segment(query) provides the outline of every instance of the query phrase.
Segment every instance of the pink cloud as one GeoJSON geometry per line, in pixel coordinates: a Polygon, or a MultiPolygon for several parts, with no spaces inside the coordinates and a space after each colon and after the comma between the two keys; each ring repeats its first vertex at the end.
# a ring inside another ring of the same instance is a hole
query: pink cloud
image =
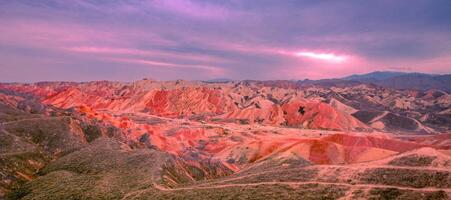
{"type": "Polygon", "coordinates": [[[142,56],[156,56],[161,58],[180,59],[190,61],[198,61],[211,63],[212,62],[218,63],[219,62],[223,63],[231,61],[216,56],[206,55],[202,55],[187,53],[172,52],[168,52],[157,50],[143,50],[132,48],[121,48],[101,46],[77,46],[79,47],[74,47],[62,48],[65,50],[73,52],[91,54],[103,54],[122,55],[127,56],[125,55],[142,56]]]}
{"type": "Polygon", "coordinates": [[[374,67],[370,70],[392,70],[410,72],[436,73],[440,74],[444,74],[448,73],[451,69],[451,54],[440,56],[431,58],[415,60],[413,63],[411,60],[396,59],[384,60],[368,60],[369,65],[374,67]]]}
{"type": "Polygon", "coordinates": [[[118,35],[107,31],[103,31],[100,29],[93,29],[87,26],[76,24],[61,23],[55,22],[54,23],[37,20],[22,20],[0,21],[0,42],[7,44],[31,47],[46,48],[44,49],[55,48],[59,48],[63,46],[78,44],[86,44],[94,42],[112,43],[118,44],[120,41],[118,35]]]}
{"type": "MultiPolygon", "coordinates": [[[[107,26],[98,25],[94,28],[89,25],[86,25],[74,23],[68,23],[64,21],[52,21],[34,20],[14,19],[16,20],[0,21],[0,42],[17,45],[44,48],[55,48],[80,47],[96,45],[112,45],[121,46],[130,45],[137,41],[132,38],[140,38],[140,42],[144,42],[151,43],[155,45],[174,46],[177,44],[170,40],[163,38],[156,34],[143,30],[137,29],[129,30],[131,29],[125,30],[121,27],[107,26]]],[[[108,51],[105,49],[96,49],[99,51],[108,51]]],[[[83,49],[79,49],[79,51],[83,51],[83,49]]]]}
{"type": "Polygon", "coordinates": [[[154,60],[146,59],[138,59],[118,58],[110,58],[110,60],[121,62],[129,63],[133,63],[145,65],[155,66],[159,66],[171,68],[183,68],[198,69],[205,70],[209,72],[214,75],[219,75],[223,74],[225,70],[222,68],[215,66],[204,65],[198,64],[183,64],[175,63],[163,62],[154,60]]]}
{"type": "Polygon", "coordinates": [[[239,42],[229,41],[225,39],[211,38],[198,37],[194,36],[191,36],[184,38],[188,41],[200,44],[215,49],[251,54],[260,54],[271,55],[275,57],[279,56],[296,57],[300,57],[307,58],[314,62],[319,61],[323,61],[331,63],[339,63],[350,62],[357,55],[341,54],[333,53],[329,50],[305,50],[299,51],[292,49],[281,47],[268,46],[264,44],[259,44],[244,42],[239,42]],[[216,41],[213,43],[208,41],[216,41]]]}
{"type": "Polygon", "coordinates": [[[79,47],[74,47],[64,48],[65,50],[83,53],[87,53],[106,54],[121,54],[140,55],[152,54],[152,52],[142,50],[123,48],[116,48],[106,47],[86,46],[81,46],[79,47]]]}
{"type": "Polygon", "coordinates": [[[230,11],[222,7],[214,5],[204,2],[201,3],[188,0],[158,0],[153,2],[152,6],[156,7],[156,8],[183,15],[193,17],[209,19],[224,19],[230,16],[230,11]]]}

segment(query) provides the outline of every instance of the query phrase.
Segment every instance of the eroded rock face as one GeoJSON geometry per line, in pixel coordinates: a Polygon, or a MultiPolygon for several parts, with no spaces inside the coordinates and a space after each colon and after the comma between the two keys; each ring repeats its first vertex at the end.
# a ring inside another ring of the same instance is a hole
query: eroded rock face
{"type": "Polygon", "coordinates": [[[0,85],[0,89],[33,96],[40,99],[42,103],[64,109],[84,106],[94,110],[106,110],[114,112],[137,112],[173,118],[185,117],[206,121],[211,120],[277,126],[287,126],[318,129],[337,130],[368,130],[373,129],[390,132],[407,133],[415,132],[420,133],[447,132],[450,128],[446,124],[450,117],[446,112],[451,103],[450,95],[446,92],[438,90],[418,91],[389,89],[360,84],[347,86],[334,86],[327,88],[320,86],[295,86],[291,87],[273,82],[206,83],[185,81],[179,82],[160,82],[145,80],[131,83],[107,82],[69,83],[9,84],[0,85]],[[298,111],[302,108],[303,112],[298,111]]]}
{"type": "Polygon", "coordinates": [[[165,84],[150,82],[146,84],[142,83],[123,84],[108,82],[95,82],[75,85],[58,83],[43,86],[35,85],[9,85],[4,87],[16,91],[34,95],[41,99],[43,103],[65,109],[75,107],[85,107],[96,110],[108,110],[114,112],[139,112],[171,118],[197,116],[208,119],[215,118],[246,121],[251,124],[255,123],[276,126],[286,125],[290,126],[317,129],[342,130],[361,130],[370,129],[345,111],[340,111],[325,103],[304,98],[300,95],[292,91],[279,90],[271,91],[267,88],[257,86],[249,88],[227,84],[219,85],[204,84],[178,85],[165,84]],[[51,90],[46,93],[42,91],[51,90]],[[299,109],[304,109],[300,113],[299,109]]]}

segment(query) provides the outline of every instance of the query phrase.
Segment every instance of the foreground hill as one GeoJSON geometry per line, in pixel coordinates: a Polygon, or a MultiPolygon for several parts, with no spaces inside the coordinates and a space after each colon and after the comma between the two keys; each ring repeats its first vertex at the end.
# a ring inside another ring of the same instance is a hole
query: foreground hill
{"type": "Polygon", "coordinates": [[[300,158],[279,159],[269,158],[243,169],[239,172],[229,176],[216,176],[217,178],[205,180],[203,176],[196,180],[186,176],[185,172],[199,174],[194,168],[182,168],[180,162],[173,166],[174,160],[168,155],[155,150],[143,149],[130,149],[125,145],[110,139],[98,139],[87,147],[63,157],[48,166],[40,173],[40,177],[27,183],[9,195],[11,199],[207,199],[222,199],[226,198],[241,199],[336,199],[340,198],[357,199],[361,198],[388,199],[447,199],[451,193],[450,186],[451,179],[449,167],[433,164],[451,161],[449,156],[434,152],[426,157],[412,158],[411,155],[424,156],[412,153],[401,154],[382,163],[369,163],[346,165],[315,165],[300,158]]]}

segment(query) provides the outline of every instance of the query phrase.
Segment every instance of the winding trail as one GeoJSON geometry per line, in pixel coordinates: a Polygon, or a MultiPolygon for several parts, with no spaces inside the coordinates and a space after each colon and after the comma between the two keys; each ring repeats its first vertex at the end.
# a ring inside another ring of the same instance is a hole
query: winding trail
{"type": "Polygon", "coordinates": [[[280,170],[289,171],[305,169],[320,168],[326,167],[327,168],[347,168],[353,170],[362,170],[379,168],[388,169],[404,169],[436,171],[443,171],[450,172],[451,169],[447,169],[430,167],[418,167],[398,166],[376,165],[364,165],[360,164],[358,165],[336,165],[318,166],[318,165],[285,169],[281,169],[279,168],[275,169],[252,174],[248,174],[241,176],[210,182],[207,182],[196,185],[176,188],[170,188],[154,183],[154,188],[165,192],[190,190],[215,189],[237,187],[252,187],[262,185],[286,185],[294,188],[299,186],[316,184],[314,185],[345,187],[350,188],[342,198],[343,199],[347,199],[352,196],[352,192],[358,189],[371,190],[369,189],[379,188],[384,189],[393,188],[401,190],[417,191],[422,192],[434,192],[443,191],[451,194],[451,188],[442,188],[428,187],[420,188],[405,186],[384,185],[378,184],[357,183],[335,182],[330,182],[317,180],[311,181],[275,181],[252,183],[226,183],[233,181],[243,179],[254,176],[262,175],[275,172],[280,172],[280,170]]]}
{"type": "Polygon", "coordinates": [[[56,117],[39,117],[29,118],[17,120],[4,122],[0,123],[2,125],[12,124],[26,121],[44,120],[53,119],[58,119],[63,117],[65,116],[60,116],[56,117]]]}
{"type": "Polygon", "coordinates": [[[220,179],[216,181],[209,182],[203,183],[196,185],[196,187],[214,184],[218,184],[233,181],[240,180],[245,178],[257,176],[266,174],[279,172],[282,170],[285,172],[289,171],[302,170],[315,169],[320,168],[318,169],[331,168],[344,168],[357,170],[376,169],[402,169],[419,170],[434,171],[451,172],[451,169],[442,168],[426,167],[416,167],[398,166],[376,165],[366,165],[362,166],[354,165],[323,165],[325,166],[319,165],[311,165],[313,166],[300,167],[284,169],[279,168],[271,170],[256,173],[243,175],[241,176],[225,179],[220,179]]]}
{"type": "Polygon", "coordinates": [[[395,188],[403,190],[424,191],[431,191],[429,192],[442,191],[451,192],[451,188],[417,188],[411,187],[393,186],[373,184],[361,184],[339,183],[334,183],[317,181],[295,182],[282,182],[277,181],[273,182],[263,182],[255,183],[233,184],[227,184],[211,186],[201,186],[203,187],[196,186],[177,188],[167,188],[158,184],[154,184],[154,188],[164,191],[177,191],[186,190],[209,189],[214,189],[232,187],[244,187],[248,186],[271,185],[282,185],[297,186],[313,184],[323,185],[342,186],[356,187],[371,188],[395,188]]]}

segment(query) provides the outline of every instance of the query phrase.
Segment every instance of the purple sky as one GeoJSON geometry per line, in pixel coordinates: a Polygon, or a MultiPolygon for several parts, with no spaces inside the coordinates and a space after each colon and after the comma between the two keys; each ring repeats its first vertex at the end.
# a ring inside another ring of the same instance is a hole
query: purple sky
{"type": "Polygon", "coordinates": [[[312,79],[340,77],[355,73],[364,73],[377,70],[436,73],[451,73],[451,0],[369,1],[326,1],[308,0],[302,1],[276,0],[186,1],[182,0],[116,1],[111,0],[91,1],[78,0],[62,1],[16,0],[12,1],[0,1],[0,82],[23,81],[28,82],[50,80],[86,81],[91,80],[114,80],[127,81],[141,79],[145,77],[161,80],[177,79],[202,80],[218,78],[243,79],[312,79]]]}

